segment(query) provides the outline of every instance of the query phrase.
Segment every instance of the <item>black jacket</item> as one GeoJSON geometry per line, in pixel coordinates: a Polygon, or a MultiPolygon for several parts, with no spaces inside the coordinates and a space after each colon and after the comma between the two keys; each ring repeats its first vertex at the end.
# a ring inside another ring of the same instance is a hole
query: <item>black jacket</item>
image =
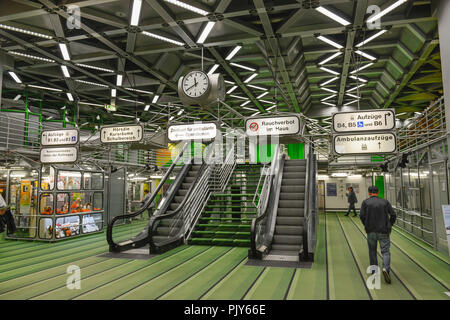
{"type": "Polygon", "coordinates": [[[391,205],[387,200],[374,196],[362,201],[360,212],[360,218],[365,227],[366,232],[369,233],[374,232],[387,234],[391,232],[392,225],[395,223],[396,218],[396,214],[391,205]]]}
{"type": "Polygon", "coordinates": [[[352,204],[357,203],[357,199],[356,195],[354,191],[350,192],[349,191],[348,198],[348,203],[352,204]]]}
{"type": "Polygon", "coordinates": [[[0,233],[4,232],[5,226],[7,226],[8,230],[10,233],[14,233],[16,230],[16,228],[13,216],[10,210],[8,209],[7,209],[4,215],[0,215],[0,233]]]}

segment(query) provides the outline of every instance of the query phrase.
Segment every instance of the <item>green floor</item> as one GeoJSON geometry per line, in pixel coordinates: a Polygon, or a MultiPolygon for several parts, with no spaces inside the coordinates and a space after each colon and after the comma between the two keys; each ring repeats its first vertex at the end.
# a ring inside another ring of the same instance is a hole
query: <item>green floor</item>
{"type": "MultiPolygon", "coordinates": [[[[316,258],[312,269],[299,269],[245,266],[248,248],[217,246],[183,246],[148,260],[138,260],[102,258],[97,255],[108,251],[105,234],[97,234],[52,244],[48,243],[0,240],[0,299],[184,299],[247,300],[256,299],[271,300],[294,299],[403,299],[450,299],[446,292],[450,292],[450,259],[432,250],[428,245],[397,230],[391,234],[392,274],[392,285],[386,285],[382,279],[380,289],[368,289],[366,285],[368,256],[365,233],[358,218],[345,217],[341,214],[329,213],[320,215],[316,258]],[[69,264],[81,267],[81,289],[67,289],[66,284],[68,275],[66,271],[69,264]]],[[[116,239],[126,239],[146,223],[137,221],[133,225],[133,230],[128,226],[120,226],[115,233],[116,239]]]]}

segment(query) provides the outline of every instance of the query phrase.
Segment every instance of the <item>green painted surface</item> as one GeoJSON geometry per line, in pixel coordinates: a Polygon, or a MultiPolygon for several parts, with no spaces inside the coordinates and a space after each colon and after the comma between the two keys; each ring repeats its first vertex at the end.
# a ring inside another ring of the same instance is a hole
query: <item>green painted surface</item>
{"type": "Polygon", "coordinates": [[[267,267],[244,298],[244,300],[283,300],[285,296],[290,282],[294,273],[294,269],[290,268],[277,268],[267,267]]]}
{"type": "Polygon", "coordinates": [[[299,143],[295,144],[288,144],[288,155],[291,160],[301,159],[305,159],[305,147],[304,143],[299,143]]]}
{"type": "Polygon", "coordinates": [[[379,197],[384,199],[385,193],[385,189],[384,176],[376,176],[375,179],[375,186],[377,186],[379,190],[379,197]]]}
{"type": "Polygon", "coordinates": [[[272,160],[275,151],[276,145],[274,144],[257,144],[256,149],[257,163],[270,163],[272,160]]]}

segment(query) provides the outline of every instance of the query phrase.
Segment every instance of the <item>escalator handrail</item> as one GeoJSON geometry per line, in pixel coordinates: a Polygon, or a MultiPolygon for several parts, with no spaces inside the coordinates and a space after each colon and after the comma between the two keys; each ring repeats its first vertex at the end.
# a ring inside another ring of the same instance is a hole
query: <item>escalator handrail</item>
{"type": "Polygon", "coordinates": [[[310,218],[311,210],[311,204],[310,197],[313,191],[312,177],[315,173],[314,172],[313,162],[314,156],[312,146],[310,143],[307,162],[306,167],[306,175],[305,179],[306,183],[305,190],[305,194],[304,217],[304,223],[302,239],[302,244],[303,242],[302,248],[303,252],[299,252],[299,258],[302,253],[304,257],[307,260],[309,255],[308,236],[308,230],[310,218]]]}
{"type": "Polygon", "coordinates": [[[117,248],[118,244],[114,242],[112,235],[113,226],[118,220],[132,218],[142,213],[147,210],[150,205],[155,199],[158,193],[167,180],[186,150],[190,142],[186,142],[183,147],[181,151],[176,158],[172,163],[168,170],[163,177],[155,190],[152,194],[150,198],[145,202],[141,208],[134,212],[121,215],[115,217],[108,223],[107,232],[107,241],[109,245],[117,248]]]}

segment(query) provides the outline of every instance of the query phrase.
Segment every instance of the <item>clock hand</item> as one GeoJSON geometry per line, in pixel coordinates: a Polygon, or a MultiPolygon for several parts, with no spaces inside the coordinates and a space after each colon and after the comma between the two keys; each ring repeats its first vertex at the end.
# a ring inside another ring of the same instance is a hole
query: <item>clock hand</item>
{"type": "Polygon", "coordinates": [[[190,87],[185,90],[188,91],[192,88],[198,84],[196,83],[190,87]]]}

